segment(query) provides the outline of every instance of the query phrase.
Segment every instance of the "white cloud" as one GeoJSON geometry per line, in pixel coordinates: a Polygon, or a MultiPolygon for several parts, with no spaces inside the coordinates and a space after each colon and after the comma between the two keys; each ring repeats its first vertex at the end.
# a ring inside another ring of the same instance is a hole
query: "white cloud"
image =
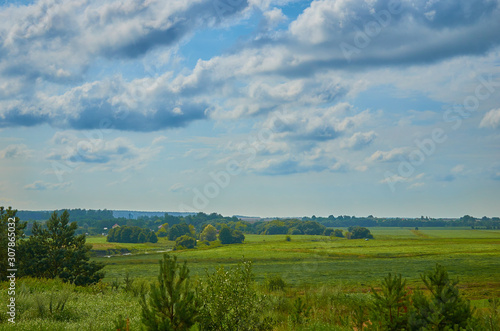
{"type": "Polygon", "coordinates": [[[451,173],[456,175],[461,174],[463,174],[465,171],[465,166],[462,164],[460,164],[451,169],[451,173]]]}
{"type": "Polygon", "coordinates": [[[358,132],[351,136],[351,137],[344,140],[340,143],[341,148],[348,149],[359,150],[371,144],[378,135],[373,131],[372,131],[364,133],[358,132]]]}
{"type": "Polygon", "coordinates": [[[480,127],[496,129],[500,127],[500,108],[491,110],[486,114],[484,116],[480,124],[480,127]]]}
{"type": "Polygon", "coordinates": [[[25,158],[29,157],[32,155],[33,151],[29,150],[26,144],[14,144],[12,145],[8,145],[5,149],[1,150],[0,151],[0,158],[8,159],[25,158]]]}
{"type": "Polygon", "coordinates": [[[400,158],[408,153],[408,148],[404,147],[400,147],[387,151],[383,151],[379,150],[373,153],[367,160],[367,161],[372,162],[390,162],[399,160],[400,158]]]}
{"type": "Polygon", "coordinates": [[[265,18],[265,24],[268,29],[273,27],[287,20],[287,18],[283,13],[281,9],[277,8],[273,8],[273,9],[265,11],[263,14],[265,18]]]}
{"type": "Polygon", "coordinates": [[[121,137],[109,140],[103,139],[89,139],[88,137],[78,135],[70,131],[63,131],[55,134],[51,140],[53,145],[47,157],[50,160],[68,165],[72,168],[81,167],[85,166],[88,170],[95,171],[99,171],[110,170],[119,172],[132,169],[136,170],[144,168],[162,149],[162,147],[153,145],[144,147],[137,147],[128,139],[121,137]]]}
{"type": "Polygon", "coordinates": [[[172,185],[171,185],[169,189],[169,191],[173,192],[177,192],[186,191],[186,187],[181,183],[176,183],[172,185]]]}

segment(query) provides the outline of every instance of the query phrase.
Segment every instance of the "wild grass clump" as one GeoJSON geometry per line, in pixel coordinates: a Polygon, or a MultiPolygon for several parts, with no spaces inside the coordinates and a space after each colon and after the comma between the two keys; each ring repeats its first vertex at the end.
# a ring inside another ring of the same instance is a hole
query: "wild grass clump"
{"type": "Polygon", "coordinates": [[[276,275],[266,279],[265,284],[266,289],[269,291],[282,291],[285,289],[286,285],[285,281],[284,281],[280,275],[276,275]]]}

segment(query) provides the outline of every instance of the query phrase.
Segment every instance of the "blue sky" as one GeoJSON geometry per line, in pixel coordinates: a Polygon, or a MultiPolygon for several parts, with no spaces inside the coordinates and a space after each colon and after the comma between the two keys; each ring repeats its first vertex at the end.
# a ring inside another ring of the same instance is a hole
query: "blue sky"
{"type": "Polygon", "coordinates": [[[18,209],[99,208],[162,211],[197,211],[259,216],[351,215],[457,217],[467,214],[478,216],[499,216],[500,166],[500,0],[409,1],[355,0],[347,1],[231,0],[133,1],[129,0],[37,1],[0,1],[0,205],[10,205],[18,209]]]}

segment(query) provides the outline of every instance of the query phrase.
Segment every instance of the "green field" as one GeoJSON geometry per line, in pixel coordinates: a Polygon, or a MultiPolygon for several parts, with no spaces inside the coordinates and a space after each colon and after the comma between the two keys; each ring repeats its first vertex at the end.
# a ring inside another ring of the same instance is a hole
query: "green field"
{"type": "MultiPolygon", "coordinates": [[[[436,263],[444,265],[452,277],[460,279],[460,291],[476,308],[475,315],[487,330],[495,330],[500,323],[500,315],[487,300],[500,297],[500,231],[447,228],[421,228],[417,231],[412,228],[371,228],[374,239],[366,241],[303,235],[291,236],[291,241],[286,241],[286,235],[246,235],[245,243],[214,247],[205,246],[189,250],[171,251],[175,243],[162,238],[155,244],[133,244],[107,243],[105,237],[88,237],[87,242],[93,245],[93,260],[105,263],[106,276],[102,282],[88,287],[79,287],[56,280],[18,279],[16,296],[18,318],[16,324],[17,330],[75,330],[117,330],[113,323],[120,315],[129,318],[130,330],[141,330],[141,308],[139,304],[140,295],[158,275],[158,262],[165,250],[177,256],[180,261],[186,261],[194,278],[204,281],[206,269],[210,272],[220,265],[232,266],[244,260],[252,260],[257,293],[266,298],[263,313],[272,318],[274,331],[339,330],[353,330],[356,309],[369,306],[372,299],[371,286],[378,288],[382,280],[389,272],[402,274],[408,281],[410,287],[422,287],[421,274],[432,270],[436,263]],[[310,309],[310,314],[302,324],[294,324],[291,319],[296,301],[300,297],[310,309]],[[284,291],[273,291],[264,285],[269,276],[280,275],[286,284],[284,291]],[[53,313],[47,311],[66,296],[67,300],[64,311],[53,313]],[[124,280],[127,271],[134,284],[127,290],[124,280]]],[[[0,311],[0,330],[8,330],[12,327],[6,323],[6,315],[0,311]]],[[[1,282],[0,301],[7,300],[7,282],[1,282]]]]}
{"type": "MultiPolygon", "coordinates": [[[[244,244],[219,247],[208,249],[197,249],[173,252],[182,261],[186,259],[193,275],[203,275],[206,269],[210,271],[219,265],[232,265],[244,259],[253,261],[257,282],[262,282],[267,276],[278,274],[289,284],[295,287],[328,285],[333,286],[340,286],[351,289],[366,289],[378,283],[388,272],[400,273],[407,278],[410,284],[419,282],[421,273],[432,268],[437,263],[444,265],[453,277],[458,277],[465,291],[477,298],[500,293],[500,231],[444,228],[420,228],[417,232],[411,228],[370,228],[375,239],[367,241],[302,235],[291,236],[292,240],[287,242],[284,235],[247,235],[244,244]]],[[[165,241],[155,244],[116,244],[106,243],[102,237],[87,240],[99,247],[106,245],[136,249],[134,254],[126,256],[99,257],[94,260],[105,263],[106,281],[123,277],[127,271],[135,277],[154,279],[157,274],[157,263],[163,254],[156,251],[170,250],[174,243],[165,241]]]]}

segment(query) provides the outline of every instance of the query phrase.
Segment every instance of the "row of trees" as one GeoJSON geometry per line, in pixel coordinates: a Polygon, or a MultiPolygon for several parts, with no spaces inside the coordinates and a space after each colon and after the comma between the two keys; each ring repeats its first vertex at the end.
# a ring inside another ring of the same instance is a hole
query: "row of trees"
{"type": "Polygon", "coordinates": [[[158,241],[157,235],[153,231],[135,226],[121,226],[110,229],[108,233],[107,238],[108,242],[133,243],[144,243],[146,242],[157,243],[158,241]]]}
{"type": "MultiPolygon", "coordinates": [[[[266,232],[284,235],[282,225],[276,224],[270,227],[268,221],[249,222],[243,221],[234,216],[226,217],[216,213],[207,214],[202,212],[185,216],[176,216],[167,214],[163,216],[142,216],[137,219],[113,218],[113,212],[109,210],[96,210],[74,209],[69,211],[72,216],[72,220],[78,223],[77,233],[101,234],[104,228],[110,228],[116,223],[123,225],[145,228],[155,231],[163,224],[168,224],[172,227],[175,225],[184,223],[193,226],[197,233],[201,232],[206,225],[211,224],[219,230],[224,225],[244,233],[265,234],[266,232]]],[[[478,219],[469,215],[454,220],[446,219],[438,219],[426,217],[414,218],[378,218],[371,215],[364,217],[341,215],[336,217],[331,215],[327,217],[304,217],[300,219],[288,220],[276,220],[280,222],[294,222],[299,221],[308,222],[312,221],[325,227],[331,227],[335,228],[352,226],[371,227],[381,226],[386,227],[432,227],[465,226],[486,229],[500,229],[500,217],[484,217],[478,219]]],[[[17,214],[23,220],[28,221],[28,227],[24,230],[27,234],[31,233],[32,220],[44,220],[50,218],[50,213],[42,211],[22,211],[17,214]]],[[[295,234],[309,234],[306,230],[318,234],[319,230],[307,226],[300,228],[293,226],[291,231],[295,234]]],[[[59,215],[64,211],[58,211],[59,215]]]]}
{"type": "Polygon", "coordinates": [[[316,235],[322,235],[327,228],[323,225],[322,225],[315,221],[303,221],[296,219],[289,219],[285,220],[275,220],[257,225],[256,230],[261,234],[271,235],[282,234],[288,234],[295,235],[299,234],[316,235]]]}
{"type": "MultiPolygon", "coordinates": [[[[227,226],[223,226],[219,232],[213,225],[208,224],[199,235],[200,241],[208,245],[212,242],[219,240],[221,244],[234,244],[243,243],[245,237],[243,233],[237,230],[232,229],[227,226]]],[[[190,233],[191,234],[185,234],[177,238],[176,237],[176,242],[175,249],[194,248],[197,244],[197,242],[194,235],[190,233]]]]}

